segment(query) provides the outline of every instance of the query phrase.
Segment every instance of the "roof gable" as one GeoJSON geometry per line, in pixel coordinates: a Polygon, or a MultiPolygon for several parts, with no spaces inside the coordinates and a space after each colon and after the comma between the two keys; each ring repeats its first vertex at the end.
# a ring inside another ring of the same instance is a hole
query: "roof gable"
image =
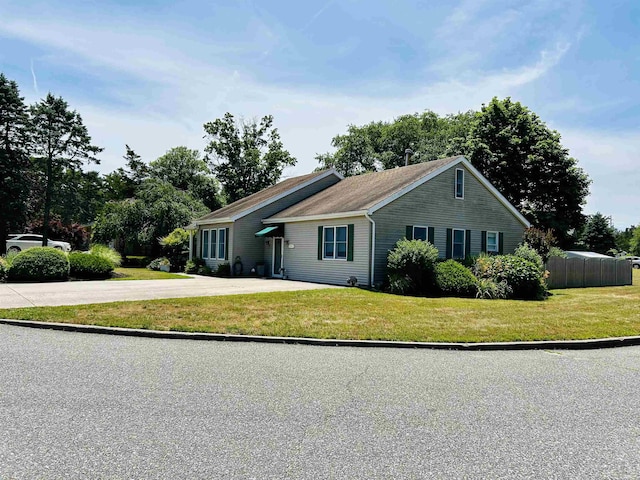
{"type": "Polygon", "coordinates": [[[463,156],[456,156],[377,172],[349,177],[326,189],[294,205],[275,215],[266,221],[284,221],[303,220],[315,218],[349,216],[371,214],[456,165],[462,165],[484,186],[527,228],[531,225],[522,214],[463,156]]]}
{"type": "Polygon", "coordinates": [[[196,224],[216,223],[225,222],[233,222],[272,203],[306,187],[320,180],[333,175],[340,179],[344,178],[334,169],[330,169],[287,179],[265,189],[243,198],[199,218],[195,220],[196,224]]]}

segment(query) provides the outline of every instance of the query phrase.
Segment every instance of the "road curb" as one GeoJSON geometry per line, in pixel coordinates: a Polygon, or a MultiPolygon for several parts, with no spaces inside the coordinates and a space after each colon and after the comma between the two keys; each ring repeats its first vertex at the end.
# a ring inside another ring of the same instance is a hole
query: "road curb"
{"type": "Polygon", "coordinates": [[[280,337],[226,334],[147,330],[47,322],[30,321],[9,319],[0,319],[0,324],[4,324],[31,328],[50,329],[64,331],[99,334],[154,338],[209,341],[249,342],[327,346],[391,348],[402,348],[479,351],[514,350],[551,350],[555,349],[573,350],[611,348],[640,345],[640,336],[579,340],[505,342],[469,343],[415,342],[372,340],[321,339],[302,337],[280,337]]]}

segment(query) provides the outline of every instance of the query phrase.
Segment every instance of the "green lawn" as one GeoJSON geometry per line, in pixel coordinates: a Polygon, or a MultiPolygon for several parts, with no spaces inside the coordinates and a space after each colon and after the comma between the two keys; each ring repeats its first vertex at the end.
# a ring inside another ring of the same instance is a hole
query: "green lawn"
{"type": "Polygon", "coordinates": [[[178,274],[150,270],[146,268],[123,268],[116,268],[114,272],[116,276],[109,279],[110,281],[133,280],[151,280],[174,279],[189,279],[190,277],[178,274]]]}
{"type": "Polygon", "coordinates": [[[13,309],[0,310],[0,317],[146,329],[328,338],[450,342],[492,342],[496,341],[580,339],[640,335],[640,271],[634,271],[634,286],[555,290],[551,298],[542,302],[526,301],[404,297],[355,289],[321,290],[131,302],[74,306],[13,309]]]}

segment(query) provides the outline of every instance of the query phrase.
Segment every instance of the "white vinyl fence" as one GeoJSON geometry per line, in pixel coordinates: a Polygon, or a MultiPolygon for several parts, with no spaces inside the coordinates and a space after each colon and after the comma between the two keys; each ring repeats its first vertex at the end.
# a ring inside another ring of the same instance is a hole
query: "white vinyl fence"
{"type": "Polygon", "coordinates": [[[630,260],[614,258],[566,258],[552,257],[547,261],[546,268],[550,273],[546,283],[550,289],[559,288],[569,288],[632,285],[632,265],[630,260]]]}

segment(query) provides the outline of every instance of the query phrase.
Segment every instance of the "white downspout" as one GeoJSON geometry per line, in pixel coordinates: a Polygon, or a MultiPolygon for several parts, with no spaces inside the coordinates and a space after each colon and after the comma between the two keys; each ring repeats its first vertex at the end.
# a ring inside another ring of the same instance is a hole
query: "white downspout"
{"type": "Polygon", "coordinates": [[[365,216],[372,226],[371,243],[370,266],[370,287],[374,287],[374,279],[375,251],[376,226],[376,225],[374,220],[370,217],[368,213],[365,213],[365,216]]]}

